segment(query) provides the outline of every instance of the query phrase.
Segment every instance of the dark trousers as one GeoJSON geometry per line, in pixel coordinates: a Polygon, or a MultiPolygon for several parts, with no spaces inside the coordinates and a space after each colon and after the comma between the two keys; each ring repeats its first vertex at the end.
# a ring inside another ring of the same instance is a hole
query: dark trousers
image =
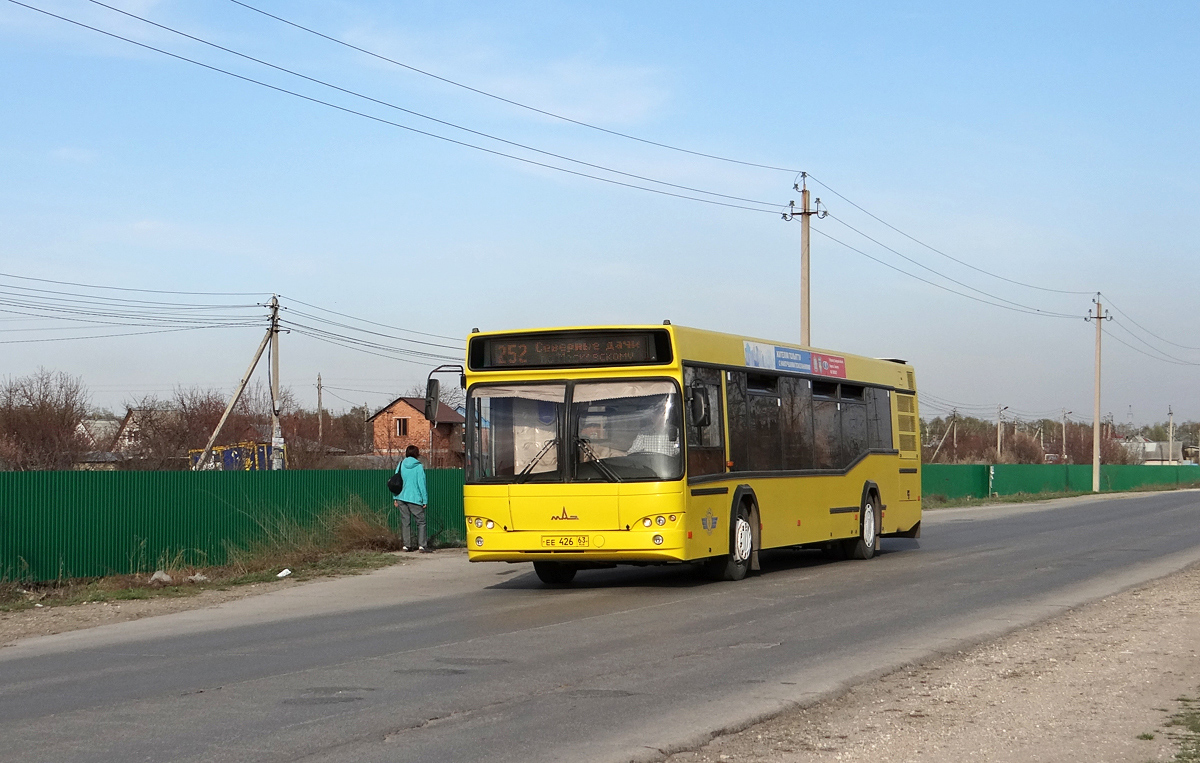
{"type": "Polygon", "coordinates": [[[397,501],[400,513],[401,532],[403,545],[408,548],[413,548],[411,522],[412,518],[416,518],[418,529],[418,547],[425,547],[427,542],[426,529],[425,507],[404,501],[397,501]]]}

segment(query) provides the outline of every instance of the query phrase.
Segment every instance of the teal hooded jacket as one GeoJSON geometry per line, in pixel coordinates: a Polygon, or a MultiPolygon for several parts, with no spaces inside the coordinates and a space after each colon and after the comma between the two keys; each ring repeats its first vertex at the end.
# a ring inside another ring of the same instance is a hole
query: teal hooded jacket
{"type": "Polygon", "coordinates": [[[428,501],[426,478],[423,466],[416,458],[406,457],[397,465],[396,472],[401,474],[404,486],[400,494],[394,494],[394,499],[422,506],[427,505],[428,501]]]}

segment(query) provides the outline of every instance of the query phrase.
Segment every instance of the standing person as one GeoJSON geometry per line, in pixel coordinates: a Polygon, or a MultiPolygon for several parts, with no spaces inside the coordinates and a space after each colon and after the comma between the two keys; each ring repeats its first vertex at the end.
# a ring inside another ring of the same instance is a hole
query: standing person
{"type": "Polygon", "coordinates": [[[413,444],[406,447],[404,459],[397,465],[396,472],[401,474],[403,481],[402,491],[398,494],[394,494],[394,504],[400,511],[403,551],[413,551],[412,539],[411,518],[415,516],[418,526],[418,551],[426,553],[426,525],[425,510],[428,502],[426,478],[423,466],[419,460],[419,448],[413,444]]]}

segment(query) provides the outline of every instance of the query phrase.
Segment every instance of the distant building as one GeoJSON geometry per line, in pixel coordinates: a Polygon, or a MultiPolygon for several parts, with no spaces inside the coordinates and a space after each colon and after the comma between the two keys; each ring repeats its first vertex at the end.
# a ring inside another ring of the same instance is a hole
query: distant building
{"type": "Polygon", "coordinates": [[[368,419],[372,429],[374,455],[394,461],[401,459],[407,445],[415,445],[420,449],[426,465],[432,468],[462,468],[465,463],[463,440],[465,417],[443,403],[439,403],[437,427],[432,427],[424,415],[424,398],[412,397],[399,397],[368,419]]]}

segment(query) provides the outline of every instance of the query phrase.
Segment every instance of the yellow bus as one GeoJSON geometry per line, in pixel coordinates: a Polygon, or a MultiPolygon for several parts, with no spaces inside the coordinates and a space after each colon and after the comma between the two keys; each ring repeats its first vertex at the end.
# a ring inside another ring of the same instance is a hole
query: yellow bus
{"type": "Polygon", "coordinates": [[[568,585],[578,570],[619,564],[696,563],[713,579],[738,580],[759,567],[759,550],[784,547],[820,548],[854,558],[872,558],[882,536],[919,537],[921,516],[919,420],[913,367],[900,360],[876,359],[665,324],[658,326],[581,327],[474,333],[468,339],[466,368],[467,408],[464,504],[470,561],[532,562],[539,579],[550,585],[568,585]]]}

